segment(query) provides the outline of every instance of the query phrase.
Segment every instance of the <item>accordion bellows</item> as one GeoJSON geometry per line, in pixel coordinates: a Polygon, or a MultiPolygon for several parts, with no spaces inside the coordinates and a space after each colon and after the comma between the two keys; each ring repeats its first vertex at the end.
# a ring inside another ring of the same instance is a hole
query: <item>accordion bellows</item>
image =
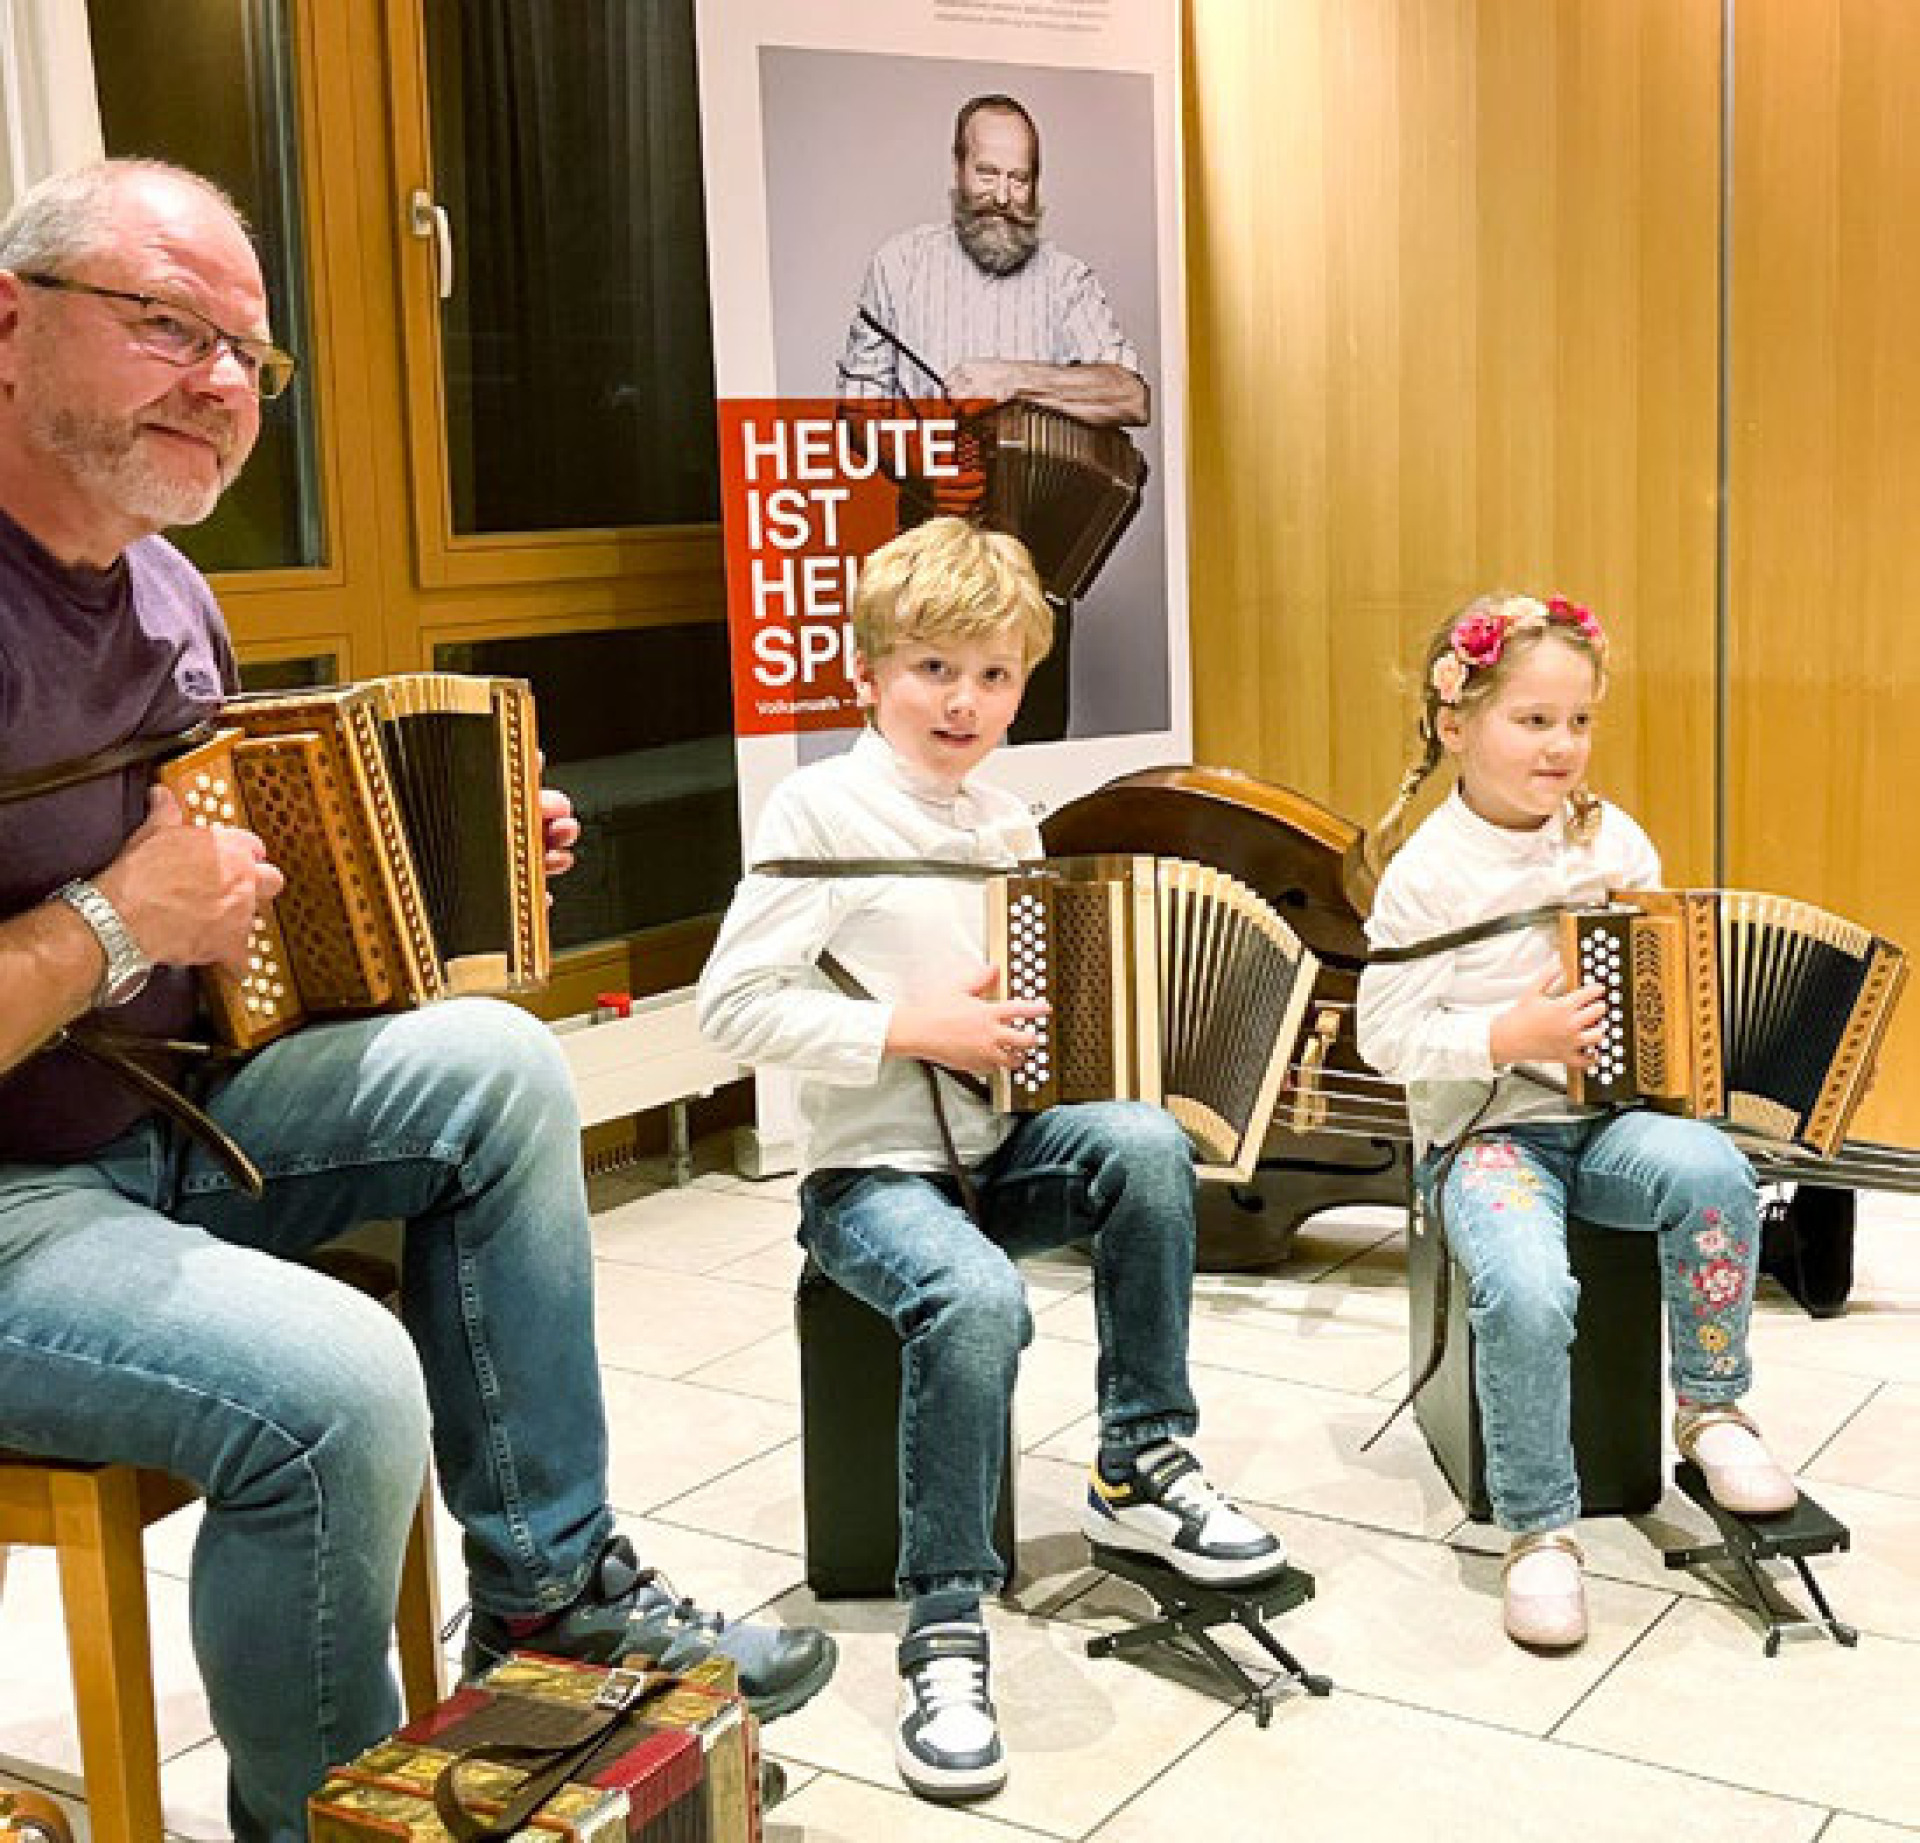
{"type": "Polygon", "coordinates": [[[1007,998],[1046,999],[1052,1007],[1021,1067],[995,1075],[993,1103],[1006,1112],[1036,1112],[1059,1103],[1134,1098],[1163,1105],[1194,1140],[1201,1176],[1251,1178],[1287,1074],[1319,965],[1281,915],[1254,890],[1213,867],[1171,858],[1103,856],[1051,860],[988,884],[988,954],[1002,971],[1007,998]]]}
{"type": "Polygon", "coordinates": [[[523,681],[424,673],[397,675],[324,690],[239,698],[227,706],[214,739],[165,765],[157,777],[180,799],[189,823],[238,825],[258,833],[287,885],[255,922],[245,975],[207,968],[202,990],[224,1038],[245,1049],[270,1041],[313,1016],[395,1010],[449,995],[522,991],[543,983],[550,969],[537,744],[531,693],[523,681]]]}
{"type": "Polygon", "coordinates": [[[1840,1144],[1865,1091],[1907,972],[1904,952],[1865,928],[1809,905],[1762,893],[1729,890],[1619,891],[1609,907],[1562,917],[1562,956],[1570,982],[1601,985],[1606,997],[1605,1034],[1595,1068],[1570,1079],[1572,1099],[1598,1105],[1644,1104],[1730,1125],[1768,1139],[1796,1142],[1826,1156],[1840,1144]]]}

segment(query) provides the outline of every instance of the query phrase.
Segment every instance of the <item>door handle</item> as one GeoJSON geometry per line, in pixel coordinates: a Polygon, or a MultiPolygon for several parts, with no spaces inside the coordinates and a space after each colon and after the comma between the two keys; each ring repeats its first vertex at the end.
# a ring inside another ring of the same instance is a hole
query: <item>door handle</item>
{"type": "Polygon", "coordinates": [[[437,296],[443,302],[453,295],[455,274],[453,243],[449,217],[445,209],[436,203],[430,193],[418,188],[409,195],[409,230],[414,237],[431,241],[433,248],[433,267],[437,296]]]}

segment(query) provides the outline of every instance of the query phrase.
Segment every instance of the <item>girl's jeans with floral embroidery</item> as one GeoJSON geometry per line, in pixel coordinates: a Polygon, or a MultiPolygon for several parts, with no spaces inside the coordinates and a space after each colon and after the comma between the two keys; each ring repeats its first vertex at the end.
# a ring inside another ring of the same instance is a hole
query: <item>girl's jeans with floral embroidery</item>
{"type": "MultiPolygon", "coordinates": [[[[1520,1125],[1470,1142],[1450,1167],[1441,1201],[1448,1243],[1467,1273],[1489,1491],[1498,1525],[1513,1533],[1559,1527],[1577,1518],[1581,1498],[1570,1433],[1570,1360],[1578,1287],[1569,1270],[1566,1225],[1569,1214],[1597,1227],[1657,1234],[1667,1314],[1671,1380],[1676,1393],[1700,1404],[1736,1401],[1750,1386],[1747,1335],[1759,1245],[1755,1184],[1747,1161],[1718,1129],[1701,1122],[1631,1111],[1592,1122],[1520,1125]]],[[[1428,1153],[1418,1179],[1430,1207],[1440,1154],[1428,1153]]]]}

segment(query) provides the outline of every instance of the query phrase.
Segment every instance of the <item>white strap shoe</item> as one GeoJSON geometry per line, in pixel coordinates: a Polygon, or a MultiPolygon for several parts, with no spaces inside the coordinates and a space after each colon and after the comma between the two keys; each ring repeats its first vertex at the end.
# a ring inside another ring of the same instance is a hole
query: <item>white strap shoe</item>
{"type": "Polygon", "coordinates": [[[1699,1468],[1711,1496],[1722,1508],[1740,1516],[1772,1516],[1791,1510],[1800,1496],[1793,1478],[1772,1458],[1752,1420],[1735,1405],[1683,1406],[1676,1409],[1673,1438],[1681,1455],[1699,1468]]]}
{"type": "Polygon", "coordinates": [[[1514,1539],[1503,1564],[1503,1615],[1506,1632],[1516,1642],[1532,1648],[1556,1650],[1578,1646],[1587,1637],[1588,1623],[1582,1575],[1583,1552],[1574,1537],[1565,1528],[1521,1534],[1514,1539]]]}

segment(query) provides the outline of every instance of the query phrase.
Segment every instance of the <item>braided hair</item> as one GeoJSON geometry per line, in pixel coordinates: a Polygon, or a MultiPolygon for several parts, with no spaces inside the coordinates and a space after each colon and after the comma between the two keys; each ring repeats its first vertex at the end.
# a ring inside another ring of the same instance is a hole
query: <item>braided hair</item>
{"type": "MultiPolygon", "coordinates": [[[[1438,717],[1444,707],[1466,714],[1491,697],[1513,666],[1550,634],[1585,654],[1593,663],[1597,686],[1604,689],[1608,640],[1598,620],[1587,608],[1558,596],[1543,599],[1506,589],[1478,595],[1440,623],[1429,638],[1421,668],[1421,704],[1417,728],[1421,749],[1377,823],[1350,848],[1343,870],[1348,894],[1364,910],[1388,861],[1405,840],[1410,812],[1422,787],[1439,766],[1445,752],[1438,717]]],[[[1596,833],[1602,811],[1599,798],[1583,785],[1569,795],[1568,837],[1583,843],[1596,833]]]]}

